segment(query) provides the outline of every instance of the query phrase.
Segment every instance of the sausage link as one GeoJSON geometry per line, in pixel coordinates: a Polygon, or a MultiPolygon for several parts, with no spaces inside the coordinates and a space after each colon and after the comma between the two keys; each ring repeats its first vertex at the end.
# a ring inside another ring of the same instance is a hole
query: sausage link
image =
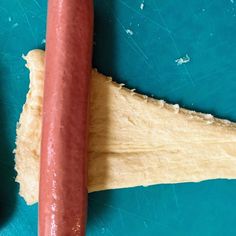
{"type": "Polygon", "coordinates": [[[92,42],[93,32],[93,0],[49,0],[48,7],[47,35],[46,42],[46,65],[43,110],[43,117],[40,178],[39,211],[39,236],[52,236],[85,235],[87,205],[87,137],[89,82],[91,75],[92,42]]]}

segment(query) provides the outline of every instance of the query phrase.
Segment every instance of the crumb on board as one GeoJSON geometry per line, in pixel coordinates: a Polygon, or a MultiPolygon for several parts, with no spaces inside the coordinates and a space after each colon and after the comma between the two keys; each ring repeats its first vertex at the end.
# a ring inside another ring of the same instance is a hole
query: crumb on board
{"type": "Polygon", "coordinates": [[[186,63],[190,62],[190,58],[187,54],[183,57],[181,57],[175,60],[175,61],[177,64],[178,65],[186,64],[186,63]]]}
{"type": "Polygon", "coordinates": [[[133,31],[129,29],[127,29],[126,32],[127,34],[132,35],[133,35],[133,31]]]}
{"type": "Polygon", "coordinates": [[[140,9],[143,10],[145,5],[144,4],[144,0],[140,5],[140,9]]]}
{"type": "Polygon", "coordinates": [[[46,44],[46,39],[42,39],[41,44],[46,44]]]}
{"type": "Polygon", "coordinates": [[[18,23],[14,23],[12,26],[12,28],[16,28],[19,24],[18,23]]]}

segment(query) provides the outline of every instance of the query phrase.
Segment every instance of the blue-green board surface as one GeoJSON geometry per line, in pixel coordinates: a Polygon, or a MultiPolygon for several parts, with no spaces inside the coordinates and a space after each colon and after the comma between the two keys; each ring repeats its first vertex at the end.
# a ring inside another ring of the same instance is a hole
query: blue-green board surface
{"type": "MultiPolygon", "coordinates": [[[[232,0],[114,0],[95,0],[95,16],[94,65],[100,71],[108,75],[112,75],[116,81],[125,83],[129,88],[135,88],[140,92],[175,103],[187,108],[214,114],[216,116],[236,121],[236,3],[232,0]],[[175,60],[187,54],[190,58],[190,62],[178,66],[175,60]]],[[[236,180],[213,180],[195,184],[191,183],[171,185],[162,185],[107,191],[89,194],[89,211],[87,231],[87,235],[92,236],[98,235],[110,236],[131,235],[164,236],[207,236],[236,235],[236,180]]],[[[21,55],[34,48],[44,48],[46,17],[46,0],[0,0],[0,7],[0,232],[0,236],[20,235],[24,236],[37,235],[37,205],[28,207],[18,193],[18,184],[15,183],[14,158],[12,151],[14,147],[16,123],[19,117],[28,87],[28,72],[24,65],[21,55]]]]}

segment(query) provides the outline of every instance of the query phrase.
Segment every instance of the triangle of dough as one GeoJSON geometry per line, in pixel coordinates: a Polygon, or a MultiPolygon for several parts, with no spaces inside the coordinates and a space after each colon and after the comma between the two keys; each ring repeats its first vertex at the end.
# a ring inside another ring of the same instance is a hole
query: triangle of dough
{"type": "MultiPolygon", "coordinates": [[[[152,99],[129,90],[118,84],[94,70],[92,73],[90,107],[89,148],[89,169],[88,188],[90,192],[108,189],[121,188],[137,186],[144,186],[162,183],[195,182],[208,179],[221,178],[236,178],[236,125],[228,121],[217,119],[209,115],[198,113],[181,108],[177,105],[170,105],[160,100],[152,99]]],[[[44,67],[44,50],[33,50],[25,57],[30,73],[30,87],[17,130],[16,169],[18,173],[16,181],[20,183],[20,193],[30,205],[38,201],[39,164],[41,129],[42,102],[44,67]]]]}

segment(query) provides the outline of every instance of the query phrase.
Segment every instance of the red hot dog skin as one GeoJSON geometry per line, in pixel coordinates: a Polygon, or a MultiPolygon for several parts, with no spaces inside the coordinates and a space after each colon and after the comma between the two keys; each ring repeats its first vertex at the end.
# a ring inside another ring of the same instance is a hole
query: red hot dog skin
{"type": "Polygon", "coordinates": [[[48,11],[46,57],[46,65],[43,110],[43,120],[41,154],[40,186],[39,201],[39,236],[53,236],[84,235],[85,231],[87,204],[87,138],[89,82],[91,75],[92,42],[93,38],[93,4],[91,0],[49,0],[48,7],[48,11]]]}

